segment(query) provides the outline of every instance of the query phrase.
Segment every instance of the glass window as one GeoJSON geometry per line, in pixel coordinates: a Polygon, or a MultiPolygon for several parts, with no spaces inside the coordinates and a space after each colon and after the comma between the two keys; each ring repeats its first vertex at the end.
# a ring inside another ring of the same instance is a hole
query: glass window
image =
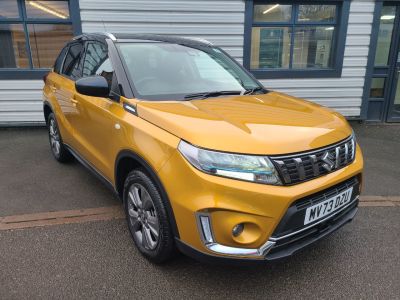
{"type": "Polygon", "coordinates": [[[29,68],[29,63],[25,38],[23,26],[20,24],[0,24],[0,43],[1,47],[0,58],[0,68],[29,68]]]}
{"type": "Polygon", "coordinates": [[[384,90],[385,82],[385,78],[373,78],[372,80],[370,92],[370,97],[373,98],[383,98],[384,96],[384,90]]]}
{"type": "Polygon", "coordinates": [[[1,0],[0,3],[0,19],[3,18],[19,18],[19,16],[18,5],[17,0],[1,0]]]}
{"type": "Polygon", "coordinates": [[[309,27],[300,27],[296,28],[294,41],[293,64],[293,68],[297,69],[318,68],[327,68],[331,66],[331,52],[334,34],[333,35],[334,30],[329,30],[329,27],[321,27],[311,26],[309,27]]]}
{"type": "Polygon", "coordinates": [[[72,25],[52,24],[29,24],[28,27],[29,37],[31,49],[33,64],[33,68],[51,68],[53,65],[56,58],[60,51],[64,46],[66,41],[70,40],[73,36],[72,31],[72,25]]]}
{"type": "Polygon", "coordinates": [[[83,76],[86,76],[99,75],[101,71],[101,70],[98,69],[103,65],[105,61],[109,61],[106,46],[100,43],[95,43],[89,42],[91,43],[88,43],[83,66],[83,76]]]}
{"type": "MultiPolygon", "coordinates": [[[[9,74],[15,78],[19,78],[18,73],[14,72],[7,73],[9,68],[32,70],[39,69],[44,72],[53,66],[57,56],[66,43],[71,40],[74,35],[74,27],[71,20],[68,0],[0,0],[0,44],[1,48],[0,55],[0,76],[6,76],[9,74]]],[[[38,78],[42,73],[33,72],[33,77],[38,78]]]]}
{"type": "Polygon", "coordinates": [[[64,47],[59,55],[56,60],[54,66],[54,72],[58,73],[59,75],[61,72],[61,68],[64,61],[64,59],[69,48],[70,47],[66,47],[68,46],[64,47]]]}
{"type": "Polygon", "coordinates": [[[375,59],[375,66],[384,66],[388,65],[389,56],[390,50],[393,31],[395,18],[396,14],[396,6],[383,6],[381,14],[379,32],[377,43],[377,47],[375,59]]]}
{"type": "Polygon", "coordinates": [[[268,4],[270,5],[254,5],[254,21],[257,22],[287,22],[291,20],[292,10],[292,5],[268,4]]]}
{"type": "Polygon", "coordinates": [[[276,68],[289,68],[291,41],[291,28],[285,27],[253,27],[252,32],[252,37],[253,45],[251,55],[251,69],[276,68]]]}
{"type": "Polygon", "coordinates": [[[127,69],[129,75],[136,89],[139,96],[145,99],[152,100],[184,99],[185,95],[196,93],[203,93],[219,91],[236,91],[240,93],[246,90],[253,89],[259,86],[248,74],[218,48],[203,46],[192,47],[181,45],[165,43],[119,43],[118,45],[127,69]]]}
{"type": "Polygon", "coordinates": [[[108,52],[107,48],[104,44],[93,42],[88,43],[84,61],[83,66],[83,77],[97,75],[104,77],[107,81],[111,88],[114,72],[111,62],[108,56],[108,52]]]}
{"type": "Polygon", "coordinates": [[[34,18],[39,19],[43,18],[50,19],[69,19],[69,12],[68,1],[59,1],[37,0],[26,0],[25,3],[26,9],[26,13],[28,18],[34,18]]]}
{"type": "Polygon", "coordinates": [[[398,74],[397,84],[395,97],[394,101],[395,109],[400,112],[400,74],[398,74]]]}
{"type": "Polygon", "coordinates": [[[249,66],[250,70],[259,71],[270,69],[279,70],[334,70],[335,64],[336,43],[338,31],[338,21],[337,14],[341,6],[338,4],[309,4],[305,1],[298,4],[279,4],[281,3],[262,4],[255,0],[253,12],[253,20],[251,34],[251,42],[249,66]]]}
{"type": "Polygon", "coordinates": [[[335,21],[336,15],[336,5],[299,5],[299,8],[298,21],[303,22],[330,22],[335,21]]]}
{"type": "Polygon", "coordinates": [[[81,72],[80,63],[82,54],[83,46],[81,43],[75,43],[70,46],[63,65],[62,74],[63,74],[70,77],[74,80],[75,80],[81,77],[81,72]]]}

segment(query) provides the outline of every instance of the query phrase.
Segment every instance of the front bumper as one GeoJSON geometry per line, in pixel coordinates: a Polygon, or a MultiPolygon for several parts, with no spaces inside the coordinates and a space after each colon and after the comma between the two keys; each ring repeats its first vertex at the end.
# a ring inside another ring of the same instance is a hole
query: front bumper
{"type": "Polygon", "coordinates": [[[193,168],[177,151],[158,173],[168,195],[174,212],[179,234],[177,244],[181,251],[200,260],[205,256],[213,259],[217,258],[250,261],[274,260],[288,256],[336,230],[353,219],[357,211],[359,188],[363,163],[361,151],[358,147],[354,162],[344,168],[313,180],[292,186],[272,186],[246,182],[213,176],[201,172],[193,168]],[[305,228],[296,228],[296,224],[292,222],[290,228],[284,226],[281,222],[287,222],[286,217],[289,212],[293,213],[293,206],[301,200],[315,197],[333,189],[355,178],[357,179],[357,187],[353,189],[352,201],[346,206],[316,223],[305,228]],[[237,238],[232,235],[232,227],[239,223],[243,223],[250,229],[237,238]],[[206,233],[199,218],[204,217],[209,221],[205,227],[210,229],[210,234],[206,233]]]}
{"type": "Polygon", "coordinates": [[[341,215],[339,220],[318,234],[296,242],[285,248],[274,248],[276,241],[269,241],[265,244],[275,243],[265,251],[262,248],[257,251],[260,255],[249,256],[245,257],[239,256],[216,255],[207,253],[197,250],[178,239],[175,241],[180,251],[186,255],[200,261],[207,263],[214,263],[246,265],[253,263],[258,264],[264,262],[270,262],[286,258],[307,247],[334,232],[346,224],[352,221],[357,212],[358,208],[356,206],[351,208],[343,215],[341,215]]]}

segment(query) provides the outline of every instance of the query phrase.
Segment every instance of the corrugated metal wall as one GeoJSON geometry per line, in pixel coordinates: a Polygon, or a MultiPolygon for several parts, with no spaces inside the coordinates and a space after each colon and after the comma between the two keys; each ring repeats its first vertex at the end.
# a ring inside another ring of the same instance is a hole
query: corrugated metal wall
{"type": "MultiPolygon", "coordinates": [[[[80,0],[82,26],[83,32],[110,31],[108,32],[155,33],[204,38],[222,47],[241,63],[243,52],[244,15],[244,0],[144,0],[80,0]]],[[[359,116],[363,90],[374,7],[374,0],[352,0],[342,78],[324,79],[298,79],[262,80],[263,84],[267,87],[289,93],[296,96],[303,97],[334,108],[347,116],[359,116]]],[[[43,120],[41,109],[41,81],[0,81],[0,122],[34,122],[43,120]]]]}
{"type": "Polygon", "coordinates": [[[0,80],[0,124],[10,124],[14,123],[18,124],[27,123],[31,124],[34,123],[43,123],[44,121],[42,103],[42,93],[43,81],[39,80],[0,80]]]}
{"type": "Polygon", "coordinates": [[[342,78],[311,79],[281,80],[268,80],[262,81],[264,85],[293,95],[311,100],[323,105],[334,108],[346,116],[359,116],[361,105],[368,57],[374,10],[375,4],[373,0],[353,0],[351,4],[348,29],[344,59],[342,78]]]}

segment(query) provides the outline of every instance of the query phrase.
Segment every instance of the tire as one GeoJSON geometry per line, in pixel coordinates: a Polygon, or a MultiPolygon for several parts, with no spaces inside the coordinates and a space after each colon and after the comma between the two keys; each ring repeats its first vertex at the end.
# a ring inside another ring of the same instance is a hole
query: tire
{"type": "Polygon", "coordinates": [[[48,117],[47,124],[48,130],[49,140],[51,151],[54,157],[57,161],[61,163],[65,163],[71,161],[73,157],[66,147],[64,146],[57,122],[54,114],[50,113],[48,117]]]}
{"type": "Polygon", "coordinates": [[[134,242],[141,254],[151,262],[159,264],[170,260],[176,253],[174,242],[174,238],[167,214],[164,200],[160,194],[155,184],[149,176],[141,170],[137,169],[129,173],[125,181],[123,195],[124,205],[128,227],[134,242]]]}

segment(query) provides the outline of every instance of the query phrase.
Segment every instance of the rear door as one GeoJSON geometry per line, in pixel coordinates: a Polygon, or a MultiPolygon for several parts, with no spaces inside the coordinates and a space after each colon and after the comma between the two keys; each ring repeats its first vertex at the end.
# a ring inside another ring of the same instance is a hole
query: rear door
{"type": "Polygon", "coordinates": [[[52,83],[54,92],[61,112],[57,119],[63,129],[67,133],[61,132],[64,138],[64,142],[75,149],[79,147],[80,141],[79,128],[77,128],[77,119],[79,112],[78,113],[77,103],[75,99],[76,92],[75,87],[75,81],[81,77],[82,69],[83,43],[79,42],[72,42],[66,50],[66,54],[61,65],[58,76],[54,76],[52,83]]]}

